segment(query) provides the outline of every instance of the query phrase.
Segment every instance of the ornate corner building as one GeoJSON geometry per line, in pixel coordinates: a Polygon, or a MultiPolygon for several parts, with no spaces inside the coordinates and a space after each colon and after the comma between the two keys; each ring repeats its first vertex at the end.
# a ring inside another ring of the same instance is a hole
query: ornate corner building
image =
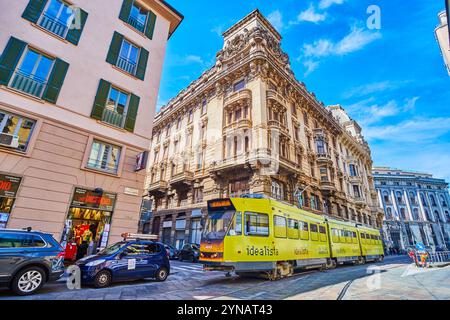
{"type": "Polygon", "coordinates": [[[180,246],[185,242],[200,243],[201,219],[205,212],[207,200],[222,197],[234,197],[249,193],[259,193],[297,205],[298,200],[294,195],[297,190],[304,190],[301,201],[303,208],[318,214],[325,214],[341,219],[381,228],[383,214],[377,203],[377,197],[371,172],[372,163],[370,149],[361,134],[361,129],[340,106],[326,107],[296,79],[290,66],[289,57],[280,47],[281,36],[259,11],[255,10],[224,33],[224,48],[217,53],[215,65],[204,73],[168,103],[155,117],[148,175],[146,189],[153,202],[153,216],[147,231],[158,234],[163,242],[180,246]]]}
{"type": "Polygon", "coordinates": [[[432,248],[450,248],[450,198],[448,188],[448,183],[441,179],[435,179],[432,175],[424,173],[410,172],[394,169],[380,167],[372,169],[378,194],[379,202],[385,213],[385,219],[383,223],[383,232],[387,248],[406,249],[420,242],[432,248]]]}
{"type": "Polygon", "coordinates": [[[446,0],[446,10],[439,13],[438,17],[439,19],[439,24],[435,30],[435,35],[441,50],[443,57],[445,66],[450,76],[450,26],[449,22],[450,20],[449,16],[450,12],[450,0],[446,0]]]}

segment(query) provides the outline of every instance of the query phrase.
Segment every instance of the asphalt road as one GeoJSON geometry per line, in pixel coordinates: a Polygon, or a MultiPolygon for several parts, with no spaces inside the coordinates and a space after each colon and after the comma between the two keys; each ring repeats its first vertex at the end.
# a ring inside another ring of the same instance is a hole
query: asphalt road
{"type": "Polygon", "coordinates": [[[416,268],[407,257],[387,257],[384,262],[357,266],[342,266],[333,270],[322,271],[314,270],[298,272],[294,276],[277,281],[271,281],[259,278],[242,278],[237,276],[225,277],[225,273],[217,272],[203,271],[201,264],[176,261],[171,262],[171,274],[166,282],[161,283],[150,279],[124,283],[118,283],[109,288],[99,289],[84,287],[80,290],[69,290],[64,281],[48,284],[38,294],[27,297],[17,297],[6,291],[0,291],[0,300],[10,299],[41,300],[174,300],[237,299],[255,300],[308,299],[343,299],[450,299],[450,267],[431,269],[425,270],[416,268]]]}

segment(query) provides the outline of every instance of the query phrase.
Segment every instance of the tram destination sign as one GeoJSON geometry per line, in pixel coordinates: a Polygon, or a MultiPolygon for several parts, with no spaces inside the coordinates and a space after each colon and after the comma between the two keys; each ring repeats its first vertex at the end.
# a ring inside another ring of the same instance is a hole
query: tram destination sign
{"type": "Polygon", "coordinates": [[[15,198],[21,182],[22,178],[8,175],[0,174],[0,196],[4,197],[8,197],[15,198]]]}
{"type": "Polygon", "coordinates": [[[75,188],[75,189],[71,205],[75,207],[79,207],[96,209],[104,211],[113,211],[116,200],[116,194],[104,192],[99,193],[94,191],[81,188],[75,188]]]}

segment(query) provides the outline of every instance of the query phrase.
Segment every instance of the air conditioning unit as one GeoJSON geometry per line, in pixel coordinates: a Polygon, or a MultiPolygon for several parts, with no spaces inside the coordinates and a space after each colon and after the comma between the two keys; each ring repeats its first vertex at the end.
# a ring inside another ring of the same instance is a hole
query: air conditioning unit
{"type": "Polygon", "coordinates": [[[13,148],[18,148],[19,146],[19,138],[18,136],[4,133],[0,133],[0,146],[3,146],[13,148]]]}

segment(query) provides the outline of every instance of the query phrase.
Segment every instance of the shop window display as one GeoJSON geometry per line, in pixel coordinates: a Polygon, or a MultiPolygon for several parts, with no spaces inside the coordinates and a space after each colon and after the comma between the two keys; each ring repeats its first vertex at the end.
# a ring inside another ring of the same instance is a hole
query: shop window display
{"type": "Polygon", "coordinates": [[[5,229],[11,214],[11,213],[18,191],[22,178],[13,176],[0,174],[0,229],[5,229]]]}

